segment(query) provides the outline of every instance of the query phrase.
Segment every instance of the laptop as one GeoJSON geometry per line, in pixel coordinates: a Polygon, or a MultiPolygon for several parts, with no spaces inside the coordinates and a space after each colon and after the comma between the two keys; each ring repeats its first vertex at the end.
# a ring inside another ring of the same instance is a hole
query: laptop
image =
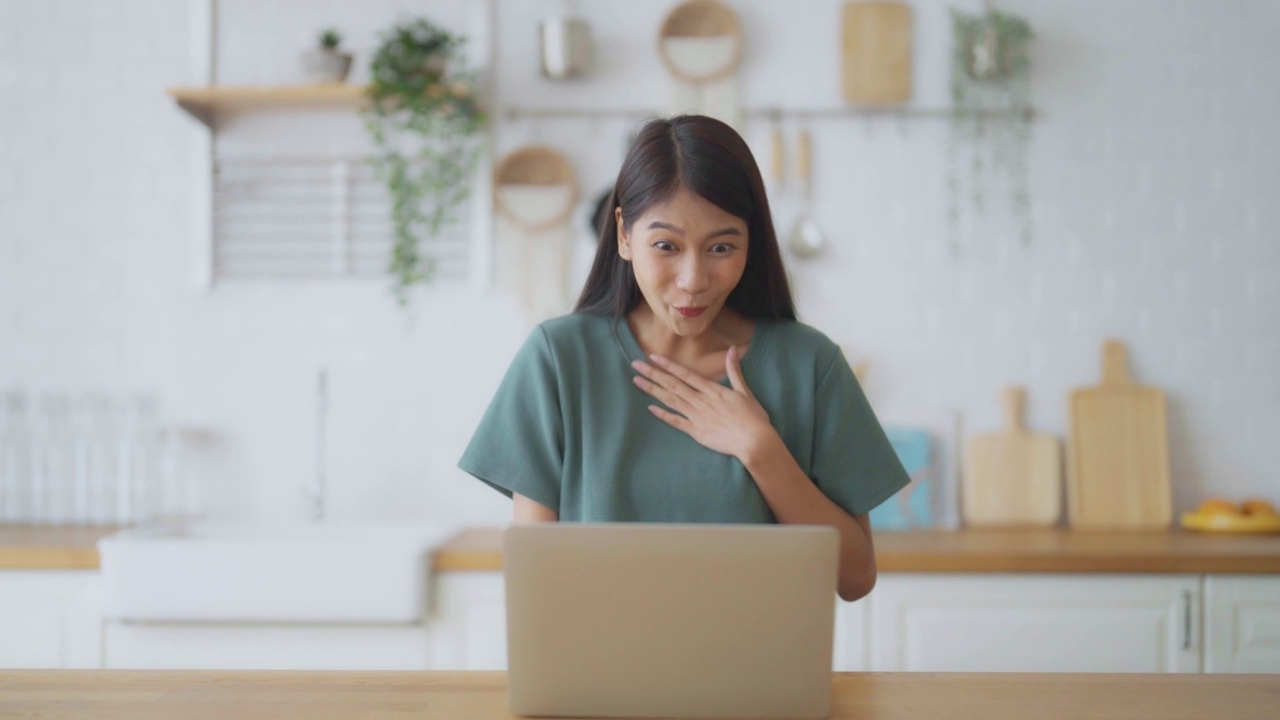
{"type": "Polygon", "coordinates": [[[825,718],[830,713],[839,534],[830,526],[612,523],[538,523],[511,525],[503,534],[510,710],[517,715],[553,717],[825,718]]]}

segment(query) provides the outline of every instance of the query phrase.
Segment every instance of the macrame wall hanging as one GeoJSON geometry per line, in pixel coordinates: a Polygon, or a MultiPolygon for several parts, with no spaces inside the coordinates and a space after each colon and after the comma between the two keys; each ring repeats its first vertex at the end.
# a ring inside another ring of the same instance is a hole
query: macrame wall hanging
{"type": "Polygon", "coordinates": [[[495,168],[494,195],[496,210],[495,274],[498,287],[517,296],[527,321],[531,324],[568,312],[572,301],[570,282],[572,245],[574,234],[569,224],[580,193],[576,176],[569,159],[550,147],[533,145],[520,148],[506,155],[495,168]]]}
{"type": "Polygon", "coordinates": [[[741,132],[743,116],[740,102],[737,72],[743,55],[744,41],[740,20],[731,8],[718,0],[690,0],[672,8],[662,23],[658,39],[658,51],[664,65],[672,78],[668,106],[669,114],[691,113],[707,115],[722,120],[741,132]]]}

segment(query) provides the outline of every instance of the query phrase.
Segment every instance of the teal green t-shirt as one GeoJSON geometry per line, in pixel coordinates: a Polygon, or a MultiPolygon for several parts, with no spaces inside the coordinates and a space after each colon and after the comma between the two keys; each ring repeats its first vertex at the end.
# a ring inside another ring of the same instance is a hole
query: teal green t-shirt
{"type": "MultiPolygon", "coordinates": [[[[629,363],[645,358],[626,322],[599,315],[573,314],[544,322],[535,329],[514,358],[458,466],[510,498],[515,491],[557,511],[562,522],[772,523],[777,521],[750,474],[736,458],[709,449],[652,415],[646,408],[657,401],[632,383],[637,373],[629,363]]],[[[865,514],[910,482],[839,347],[820,332],[799,322],[757,320],[751,344],[741,362],[744,378],[799,465],[825,495],[852,515],[865,514]]]]}

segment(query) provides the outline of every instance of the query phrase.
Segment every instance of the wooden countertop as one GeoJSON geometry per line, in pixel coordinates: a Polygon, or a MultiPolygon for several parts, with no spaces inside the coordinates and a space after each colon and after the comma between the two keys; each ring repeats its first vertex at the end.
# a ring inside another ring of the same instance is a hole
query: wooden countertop
{"type": "MultiPolygon", "coordinates": [[[[162,718],[213,719],[387,720],[394,717],[421,720],[510,719],[504,672],[84,671],[0,671],[0,716],[53,720],[162,718]]],[[[1219,718],[1271,720],[1280,704],[1280,675],[1169,674],[1165,675],[1084,674],[834,673],[831,719],[1009,720],[1031,718],[1148,718],[1166,720],[1219,718]]]]}
{"type": "MultiPolygon", "coordinates": [[[[1210,535],[1177,530],[1157,532],[1086,532],[1058,529],[976,530],[881,532],[873,535],[879,572],[1062,573],[1246,573],[1265,574],[1280,573],[1280,535],[1210,535]]],[[[500,570],[501,566],[501,527],[468,529],[434,554],[435,569],[442,571],[500,570]]]]}
{"type": "MultiPolygon", "coordinates": [[[[1054,573],[1225,573],[1280,574],[1280,535],[1252,536],[1209,535],[1180,531],[1133,533],[1071,531],[1062,529],[993,530],[878,532],[875,537],[878,568],[882,572],[1054,573]]],[[[0,569],[97,569],[99,562],[96,546],[97,540],[118,530],[110,527],[55,527],[0,525],[0,569]]],[[[433,554],[436,571],[480,571],[501,569],[501,527],[467,529],[433,554]]]]}
{"type": "Polygon", "coordinates": [[[97,542],[100,538],[118,532],[118,527],[37,526],[33,525],[10,525],[0,524],[0,569],[94,570],[99,567],[97,542]]]}

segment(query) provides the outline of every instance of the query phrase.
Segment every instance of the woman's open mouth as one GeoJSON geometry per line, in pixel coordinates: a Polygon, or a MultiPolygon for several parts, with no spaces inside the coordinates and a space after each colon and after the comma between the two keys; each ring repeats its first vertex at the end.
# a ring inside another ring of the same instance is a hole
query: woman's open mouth
{"type": "Polygon", "coordinates": [[[702,306],[700,307],[677,307],[675,308],[677,312],[686,317],[695,317],[701,314],[705,310],[707,306],[702,306]]]}

